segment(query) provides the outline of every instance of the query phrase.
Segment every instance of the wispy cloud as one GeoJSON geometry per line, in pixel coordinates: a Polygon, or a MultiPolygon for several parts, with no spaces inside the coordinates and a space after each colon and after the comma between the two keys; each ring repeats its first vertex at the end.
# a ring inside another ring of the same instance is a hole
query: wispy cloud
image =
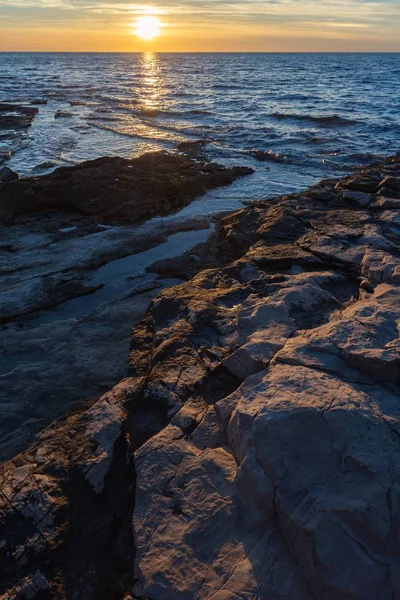
{"type": "MultiPolygon", "coordinates": [[[[51,22],[53,27],[66,27],[70,24],[84,24],[94,29],[101,24],[125,31],[129,23],[141,14],[158,14],[165,21],[167,34],[184,37],[194,31],[198,37],[211,35],[226,38],[230,35],[245,36],[249,40],[253,37],[269,39],[275,35],[303,37],[305,43],[310,39],[320,39],[322,34],[336,38],[342,35],[343,39],[365,40],[365,44],[372,40],[381,40],[382,49],[400,49],[400,0],[154,0],[148,3],[128,0],[34,0],[0,0],[0,17],[7,28],[43,27],[51,22]]],[[[371,45],[371,50],[376,49],[377,45],[371,45]]]]}

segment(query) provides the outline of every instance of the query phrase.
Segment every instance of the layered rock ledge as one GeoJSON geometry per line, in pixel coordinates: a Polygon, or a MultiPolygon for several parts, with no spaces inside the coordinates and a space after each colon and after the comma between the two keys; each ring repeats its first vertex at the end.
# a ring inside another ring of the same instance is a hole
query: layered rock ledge
{"type": "MultiPolygon", "coordinates": [[[[340,181],[324,181],[301,194],[281,197],[266,204],[254,205],[222,219],[203,254],[208,269],[198,271],[188,255],[187,266],[191,280],[164,291],[153,301],[144,320],[133,330],[128,377],[97,402],[46,430],[27,451],[2,466],[1,598],[116,598],[144,600],[232,600],[236,599],[307,600],[387,600],[400,598],[400,212],[400,155],[340,181]]],[[[161,266],[172,273],[186,267],[180,259],[161,266]]]]}

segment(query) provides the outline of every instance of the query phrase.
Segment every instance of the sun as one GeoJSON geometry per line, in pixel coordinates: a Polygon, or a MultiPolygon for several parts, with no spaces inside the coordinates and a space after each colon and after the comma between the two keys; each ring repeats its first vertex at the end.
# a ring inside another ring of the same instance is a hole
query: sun
{"type": "Polygon", "coordinates": [[[161,22],[156,17],[150,16],[143,16],[138,18],[135,25],[135,31],[136,35],[144,40],[151,40],[156,37],[160,35],[161,22]]]}

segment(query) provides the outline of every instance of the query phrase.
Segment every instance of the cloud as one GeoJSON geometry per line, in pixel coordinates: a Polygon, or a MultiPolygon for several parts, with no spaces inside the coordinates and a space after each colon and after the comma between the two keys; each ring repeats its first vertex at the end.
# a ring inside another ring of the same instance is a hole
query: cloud
{"type": "Polygon", "coordinates": [[[176,35],[193,33],[206,36],[211,32],[226,38],[229,34],[261,38],[273,35],[274,31],[279,31],[288,36],[319,38],[323,35],[358,40],[381,39],[396,45],[400,51],[400,0],[154,0],[148,3],[124,0],[0,0],[0,17],[7,27],[38,27],[50,23],[57,28],[80,23],[94,29],[102,24],[123,30],[139,15],[151,12],[161,15],[167,26],[166,30],[176,35]]]}

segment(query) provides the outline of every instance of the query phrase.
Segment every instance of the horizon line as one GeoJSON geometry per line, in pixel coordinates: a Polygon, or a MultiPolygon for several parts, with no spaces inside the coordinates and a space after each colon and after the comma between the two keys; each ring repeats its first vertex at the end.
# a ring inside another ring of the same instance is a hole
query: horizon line
{"type": "Polygon", "coordinates": [[[311,50],[273,51],[238,50],[236,51],[186,51],[182,50],[178,51],[156,50],[139,50],[135,51],[113,50],[106,51],[90,50],[0,50],[0,54],[46,54],[50,53],[55,54],[145,54],[149,53],[156,54],[400,54],[400,50],[387,51],[381,50],[376,50],[326,51],[311,50]]]}

